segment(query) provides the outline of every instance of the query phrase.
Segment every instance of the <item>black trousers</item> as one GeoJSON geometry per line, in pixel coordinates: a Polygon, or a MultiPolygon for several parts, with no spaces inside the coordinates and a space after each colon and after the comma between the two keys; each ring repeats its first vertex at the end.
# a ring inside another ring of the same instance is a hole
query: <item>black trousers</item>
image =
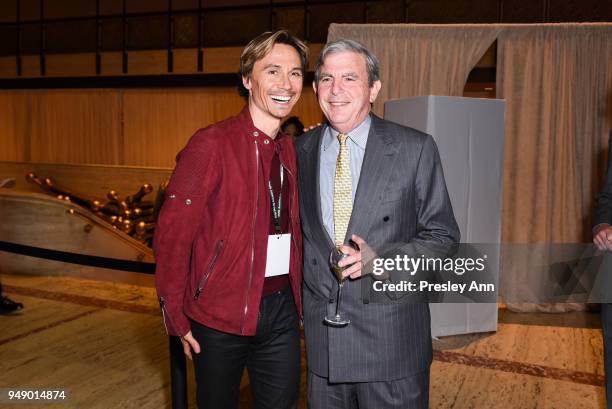
{"type": "Polygon", "coordinates": [[[604,350],[604,362],[605,380],[607,407],[608,409],[612,409],[612,304],[608,303],[601,303],[601,314],[603,338],[604,350]]]}
{"type": "Polygon", "coordinates": [[[221,332],[192,321],[191,328],[193,335],[200,344],[201,352],[193,355],[197,387],[197,399],[199,409],[238,409],[241,378],[245,367],[247,368],[256,409],[296,409],[299,392],[300,370],[300,347],[299,322],[291,290],[287,289],[262,298],[257,328],[255,336],[240,336],[221,332]]]}

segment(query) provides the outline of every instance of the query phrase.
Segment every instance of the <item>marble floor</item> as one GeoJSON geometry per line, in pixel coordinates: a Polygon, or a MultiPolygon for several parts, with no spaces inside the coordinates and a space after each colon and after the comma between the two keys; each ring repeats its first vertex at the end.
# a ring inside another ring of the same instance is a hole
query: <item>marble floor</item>
{"type": "MultiPolygon", "coordinates": [[[[18,404],[0,402],[0,408],[169,408],[168,342],[159,314],[151,277],[140,276],[122,283],[73,277],[16,276],[3,274],[0,278],[7,296],[26,305],[20,313],[0,318],[0,388],[68,389],[68,401],[60,404],[18,404]]],[[[451,337],[435,341],[436,352],[431,372],[430,407],[442,409],[506,409],[547,408],[554,409],[605,408],[602,357],[603,348],[597,313],[539,314],[519,314],[501,310],[498,332],[464,337],[451,337]]],[[[245,375],[241,395],[241,408],[252,408],[248,379],[245,375]]],[[[300,408],[306,408],[304,376],[300,408]]]]}

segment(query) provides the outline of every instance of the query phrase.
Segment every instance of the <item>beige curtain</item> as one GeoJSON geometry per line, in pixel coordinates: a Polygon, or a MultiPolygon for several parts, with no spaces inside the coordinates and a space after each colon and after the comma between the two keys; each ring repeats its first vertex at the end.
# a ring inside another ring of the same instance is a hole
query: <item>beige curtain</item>
{"type": "Polygon", "coordinates": [[[498,41],[497,97],[506,99],[506,128],[503,218],[502,237],[504,242],[590,242],[591,217],[595,196],[606,172],[607,135],[612,123],[612,24],[555,24],[539,25],[509,26],[501,32],[498,41]]]}
{"type": "Polygon", "coordinates": [[[498,40],[497,97],[506,99],[506,118],[502,241],[507,242],[574,242],[589,241],[592,207],[605,173],[607,154],[607,132],[612,126],[612,24],[588,24],[488,25],[363,25],[331,24],[327,40],[350,38],[362,43],[377,55],[381,63],[382,90],[373,110],[382,115],[385,100],[422,95],[462,95],[468,74],[493,41],[498,40]]]}
{"type": "Polygon", "coordinates": [[[332,24],[329,29],[328,41],[346,38],[355,40],[363,44],[380,59],[382,88],[373,110],[379,115],[383,115],[383,108],[385,100],[424,95],[439,95],[462,96],[469,73],[497,37],[500,27],[493,25],[427,25],[405,24],[332,24]]]}

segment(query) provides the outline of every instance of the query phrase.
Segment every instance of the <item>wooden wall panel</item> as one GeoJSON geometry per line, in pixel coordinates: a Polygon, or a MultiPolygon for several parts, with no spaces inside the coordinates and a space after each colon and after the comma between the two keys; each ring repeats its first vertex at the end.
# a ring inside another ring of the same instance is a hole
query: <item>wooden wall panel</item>
{"type": "Polygon", "coordinates": [[[35,77],[40,76],[40,57],[37,55],[23,55],[22,58],[22,77],[35,77]]]}
{"type": "Polygon", "coordinates": [[[529,1],[519,0],[502,0],[501,15],[502,22],[507,23],[534,23],[546,21],[546,0],[533,0],[529,1]]]}
{"type": "Polygon", "coordinates": [[[32,126],[31,133],[30,161],[39,162],[101,164],[121,164],[120,146],[122,146],[121,135],[120,92],[112,90],[54,90],[52,91],[31,91],[32,102],[31,107],[32,126]]]}
{"type": "Polygon", "coordinates": [[[118,15],[122,13],[122,6],[123,0],[106,0],[100,2],[100,14],[105,15],[118,15]]]}
{"type": "MultiPolygon", "coordinates": [[[[0,150],[0,160],[58,163],[174,167],[176,155],[196,130],[238,113],[245,103],[233,87],[213,88],[101,90],[53,90],[7,91],[0,93],[0,142],[4,148],[0,150]]],[[[300,100],[292,112],[307,126],[321,122],[323,118],[311,86],[306,86],[300,100]]]]}
{"type": "Polygon", "coordinates": [[[96,0],[80,0],[76,1],[72,0],[45,0],[44,5],[44,15],[46,19],[68,18],[72,17],[95,16],[96,12],[96,0]]]}
{"type": "Polygon", "coordinates": [[[203,57],[203,68],[205,73],[237,73],[239,70],[239,61],[242,50],[240,47],[217,47],[215,48],[209,48],[204,50],[203,57]]]}
{"type": "MultiPolygon", "coordinates": [[[[128,75],[167,74],[167,50],[150,50],[148,51],[130,51],[128,55],[128,75]]],[[[204,50],[203,59],[203,73],[207,74],[212,73],[238,73],[238,64],[242,48],[238,47],[222,47],[220,48],[208,48],[204,50]]],[[[197,73],[197,49],[174,49],[174,73],[182,74],[187,73],[197,73]]],[[[122,56],[120,52],[102,52],[101,71],[102,75],[122,75],[122,56]]],[[[90,55],[94,59],[91,66],[87,68],[88,72],[95,69],[95,54],[90,55]]],[[[75,74],[75,76],[92,75],[89,73],[75,74]]],[[[322,45],[314,45],[317,53],[322,45]]],[[[12,76],[16,76],[13,71],[12,76]]]]}
{"type": "Polygon", "coordinates": [[[175,10],[198,9],[198,0],[173,0],[172,3],[172,9],[175,10]]]}
{"type": "Polygon", "coordinates": [[[127,0],[127,13],[138,13],[155,12],[168,11],[168,0],[127,0]]]}
{"type": "Polygon", "coordinates": [[[238,113],[244,103],[233,88],[208,88],[206,89],[175,89],[125,90],[124,95],[124,155],[126,165],[143,166],[173,167],[176,153],[183,147],[190,136],[198,129],[238,113]]]}
{"type": "Polygon", "coordinates": [[[185,73],[197,73],[197,49],[175,49],[173,52],[173,72],[178,74],[185,73]]]}
{"type": "MultiPolygon", "coordinates": [[[[95,76],[95,53],[54,54],[50,53],[46,55],[46,77],[72,77],[95,76]]],[[[242,47],[217,47],[203,49],[203,74],[218,74],[237,73],[239,69],[239,63],[242,47]]],[[[128,56],[128,75],[145,75],[168,74],[167,57],[167,50],[150,50],[146,51],[129,51],[128,56]]],[[[174,74],[197,74],[197,48],[177,49],[173,49],[174,55],[174,74]]],[[[101,76],[113,76],[124,75],[122,71],[122,52],[101,52],[101,76]]],[[[40,77],[40,55],[23,55],[22,60],[22,77],[40,77]]],[[[16,58],[12,56],[0,57],[0,78],[17,78],[16,69],[16,58]]],[[[323,44],[315,43],[309,44],[310,54],[309,70],[313,70],[317,58],[323,44]]]]}
{"type": "Polygon", "coordinates": [[[41,4],[40,0],[20,0],[19,3],[20,11],[20,15],[22,20],[36,20],[40,18],[40,4],[41,4]]]}
{"type": "Polygon", "coordinates": [[[82,76],[95,76],[95,54],[89,53],[80,53],[76,54],[50,54],[46,56],[46,74],[55,77],[61,77],[65,76],[69,77],[82,76]]]}
{"type": "Polygon", "coordinates": [[[275,30],[278,29],[286,29],[288,30],[299,38],[304,39],[306,36],[304,13],[304,7],[298,5],[294,7],[279,8],[275,10],[274,19],[275,30]]]}
{"type": "Polygon", "coordinates": [[[106,76],[117,75],[122,75],[122,56],[121,52],[101,52],[101,74],[106,76]]]}
{"type": "Polygon", "coordinates": [[[17,3],[14,1],[0,1],[0,22],[12,22],[16,21],[17,12],[16,14],[17,3]]]}
{"type": "Polygon", "coordinates": [[[408,2],[407,15],[407,22],[412,23],[430,23],[434,24],[457,23],[495,23],[499,21],[499,8],[498,1],[484,0],[474,0],[467,2],[460,2],[453,0],[411,0],[408,2]]]}
{"type": "MultiPolygon", "coordinates": [[[[173,167],[175,163],[175,156],[185,145],[190,136],[198,129],[239,113],[244,104],[244,100],[238,96],[234,88],[220,88],[176,90],[129,90],[124,92],[124,151],[125,165],[142,166],[173,167]]],[[[321,121],[322,116],[312,89],[309,87],[304,89],[303,95],[291,114],[299,116],[303,123],[307,126],[321,121]]]]}
{"type": "Polygon", "coordinates": [[[368,4],[367,19],[367,23],[403,23],[402,19],[405,11],[405,2],[396,0],[380,0],[382,1],[373,2],[368,4]]]}
{"type": "Polygon", "coordinates": [[[151,50],[149,51],[130,51],[128,59],[128,74],[132,74],[145,75],[152,74],[167,73],[167,50],[151,50]]]}
{"type": "Polygon", "coordinates": [[[309,41],[320,43],[325,43],[327,39],[328,30],[330,23],[357,24],[363,22],[364,15],[364,9],[365,3],[358,1],[340,4],[331,4],[319,3],[310,6],[310,36],[309,41]]]}
{"type": "Polygon", "coordinates": [[[21,91],[2,91],[0,94],[0,160],[7,161],[21,161],[28,160],[28,149],[29,145],[28,140],[30,122],[29,113],[29,97],[27,92],[21,91]]]}
{"type": "Polygon", "coordinates": [[[235,6],[239,6],[243,5],[246,6],[251,5],[255,5],[260,4],[258,5],[269,3],[269,1],[263,0],[206,0],[206,7],[216,7],[235,6]]]}
{"type": "Polygon", "coordinates": [[[3,41],[0,41],[0,56],[10,56],[14,59],[16,58],[17,46],[17,30],[16,26],[12,25],[8,25],[1,21],[0,22],[0,37],[3,41]]]}
{"type": "Polygon", "coordinates": [[[564,22],[587,21],[593,22],[604,21],[609,21],[612,17],[612,2],[599,0],[549,0],[549,22],[564,22]]]}
{"type": "Polygon", "coordinates": [[[130,17],[127,29],[127,48],[131,50],[166,50],[168,46],[168,19],[167,15],[155,15],[151,16],[138,16],[130,17]]]}
{"type": "Polygon", "coordinates": [[[203,33],[206,45],[212,47],[222,47],[233,46],[242,44],[246,45],[249,41],[264,32],[270,30],[270,17],[268,8],[259,9],[239,8],[239,9],[205,12],[203,15],[203,33]]]}
{"type": "Polygon", "coordinates": [[[16,69],[17,65],[15,57],[2,57],[0,60],[0,78],[14,78],[16,75],[16,69]]]}
{"type": "Polygon", "coordinates": [[[96,44],[97,28],[94,17],[87,20],[78,20],[54,22],[52,21],[45,23],[44,50],[47,55],[52,54],[57,54],[94,53],[96,49],[96,44]]]}

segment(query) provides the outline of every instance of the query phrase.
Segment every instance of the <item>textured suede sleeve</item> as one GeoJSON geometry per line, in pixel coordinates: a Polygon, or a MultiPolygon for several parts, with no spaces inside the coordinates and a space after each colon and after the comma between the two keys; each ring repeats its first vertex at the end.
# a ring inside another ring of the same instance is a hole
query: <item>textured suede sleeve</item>
{"type": "Polygon", "coordinates": [[[205,131],[199,131],[191,139],[187,146],[177,155],[177,163],[168,186],[165,199],[156,226],[153,246],[157,265],[156,270],[156,287],[168,335],[183,336],[190,330],[189,320],[183,312],[183,301],[190,272],[190,260],[192,247],[208,197],[219,181],[218,155],[209,142],[205,131]]]}

